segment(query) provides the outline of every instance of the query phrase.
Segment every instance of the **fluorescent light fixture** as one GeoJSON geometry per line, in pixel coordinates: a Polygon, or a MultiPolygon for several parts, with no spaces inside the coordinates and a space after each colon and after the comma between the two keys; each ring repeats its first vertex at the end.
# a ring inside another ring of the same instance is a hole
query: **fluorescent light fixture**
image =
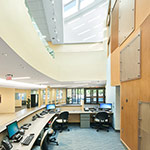
{"type": "Polygon", "coordinates": [[[93,81],[74,81],[74,83],[81,83],[79,84],[86,83],[91,83],[93,81]]]}
{"type": "Polygon", "coordinates": [[[37,82],[34,84],[48,84],[50,82],[45,81],[47,82],[37,82]]]}
{"type": "Polygon", "coordinates": [[[91,22],[98,19],[99,18],[101,17],[99,16],[96,17],[91,19],[87,22],[91,22]]]}
{"type": "Polygon", "coordinates": [[[14,80],[21,80],[26,79],[30,79],[32,77],[17,77],[15,78],[11,78],[14,80]]]}
{"type": "Polygon", "coordinates": [[[48,87],[45,85],[40,85],[28,83],[20,82],[9,80],[1,79],[0,77],[0,86],[3,87],[15,88],[22,89],[42,89],[48,87]]]}
{"type": "Polygon", "coordinates": [[[93,35],[87,38],[83,39],[85,41],[90,39],[94,37],[96,37],[96,35],[93,35]]]}
{"type": "Polygon", "coordinates": [[[96,9],[94,9],[90,11],[83,15],[83,17],[84,17],[94,12],[96,9]]]}
{"type": "Polygon", "coordinates": [[[77,18],[69,22],[67,23],[70,24],[71,24],[76,22],[80,20],[82,18],[77,18]]]}
{"type": "Polygon", "coordinates": [[[78,34],[79,36],[86,33],[90,31],[90,29],[88,29],[78,34]]]}
{"type": "Polygon", "coordinates": [[[86,24],[83,24],[85,23],[81,24],[78,26],[77,26],[72,29],[73,30],[74,30],[78,29],[86,24]]]}

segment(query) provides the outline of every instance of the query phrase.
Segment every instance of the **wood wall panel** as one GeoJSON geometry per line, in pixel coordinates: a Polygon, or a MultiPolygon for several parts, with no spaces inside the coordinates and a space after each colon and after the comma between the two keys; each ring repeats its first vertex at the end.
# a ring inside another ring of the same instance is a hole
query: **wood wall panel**
{"type": "Polygon", "coordinates": [[[150,13],[150,0],[136,0],[136,28],[138,28],[150,13]]]}
{"type": "Polygon", "coordinates": [[[123,107],[123,109],[121,109],[121,139],[129,146],[131,150],[137,150],[138,148],[138,102],[139,100],[147,102],[150,102],[150,56],[150,41],[149,43],[150,36],[150,32],[149,28],[150,22],[150,14],[141,26],[141,79],[137,80],[130,81],[121,83],[121,107],[123,107]],[[126,101],[127,99],[128,101],[128,102],[126,101]]]}
{"type": "Polygon", "coordinates": [[[114,86],[120,85],[120,50],[118,47],[111,55],[111,85],[114,86]]]}
{"type": "Polygon", "coordinates": [[[117,0],[113,10],[112,12],[112,16],[111,29],[111,54],[118,46],[118,26],[119,12],[119,0],[117,0]]]}

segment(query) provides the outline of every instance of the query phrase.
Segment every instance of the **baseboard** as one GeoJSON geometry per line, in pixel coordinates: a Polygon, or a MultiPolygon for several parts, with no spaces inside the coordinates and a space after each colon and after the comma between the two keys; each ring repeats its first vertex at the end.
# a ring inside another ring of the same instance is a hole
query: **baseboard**
{"type": "Polygon", "coordinates": [[[131,150],[124,141],[120,138],[120,139],[123,144],[127,149],[127,150],[131,150]]]}
{"type": "Polygon", "coordinates": [[[113,129],[116,131],[114,132],[119,132],[120,134],[120,130],[113,129]]]}

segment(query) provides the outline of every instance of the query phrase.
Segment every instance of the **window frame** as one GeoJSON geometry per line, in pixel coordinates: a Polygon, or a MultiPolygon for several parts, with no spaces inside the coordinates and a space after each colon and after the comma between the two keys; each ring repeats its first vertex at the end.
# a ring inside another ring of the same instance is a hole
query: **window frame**
{"type": "Polygon", "coordinates": [[[84,88],[84,104],[95,104],[105,103],[105,87],[101,87],[97,88],[93,87],[94,88],[84,88]],[[98,91],[99,90],[103,90],[103,96],[99,96],[98,91]],[[86,90],[90,90],[90,96],[86,96],[86,90]],[[93,96],[93,90],[96,90],[96,96],[93,96]],[[90,102],[88,103],[87,103],[86,98],[90,98],[90,102]],[[98,101],[99,98],[103,98],[103,101],[101,102],[98,101]],[[93,101],[94,98],[96,98],[96,102],[93,101]]]}

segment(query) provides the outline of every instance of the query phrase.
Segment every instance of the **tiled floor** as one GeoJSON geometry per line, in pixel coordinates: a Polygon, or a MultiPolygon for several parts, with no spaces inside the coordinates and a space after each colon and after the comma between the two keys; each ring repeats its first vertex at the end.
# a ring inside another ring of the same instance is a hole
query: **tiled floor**
{"type": "Polygon", "coordinates": [[[77,126],[70,126],[70,131],[63,131],[62,133],[58,133],[57,138],[58,143],[59,141],[59,146],[57,146],[53,144],[49,145],[49,150],[126,150],[122,143],[120,141],[120,133],[116,132],[112,129],[108,132],[100,130],[99,132],[96,132],[96,130],[91,128],[86,129],[80,128],[80,127],[76,125],[77,126]]]}

